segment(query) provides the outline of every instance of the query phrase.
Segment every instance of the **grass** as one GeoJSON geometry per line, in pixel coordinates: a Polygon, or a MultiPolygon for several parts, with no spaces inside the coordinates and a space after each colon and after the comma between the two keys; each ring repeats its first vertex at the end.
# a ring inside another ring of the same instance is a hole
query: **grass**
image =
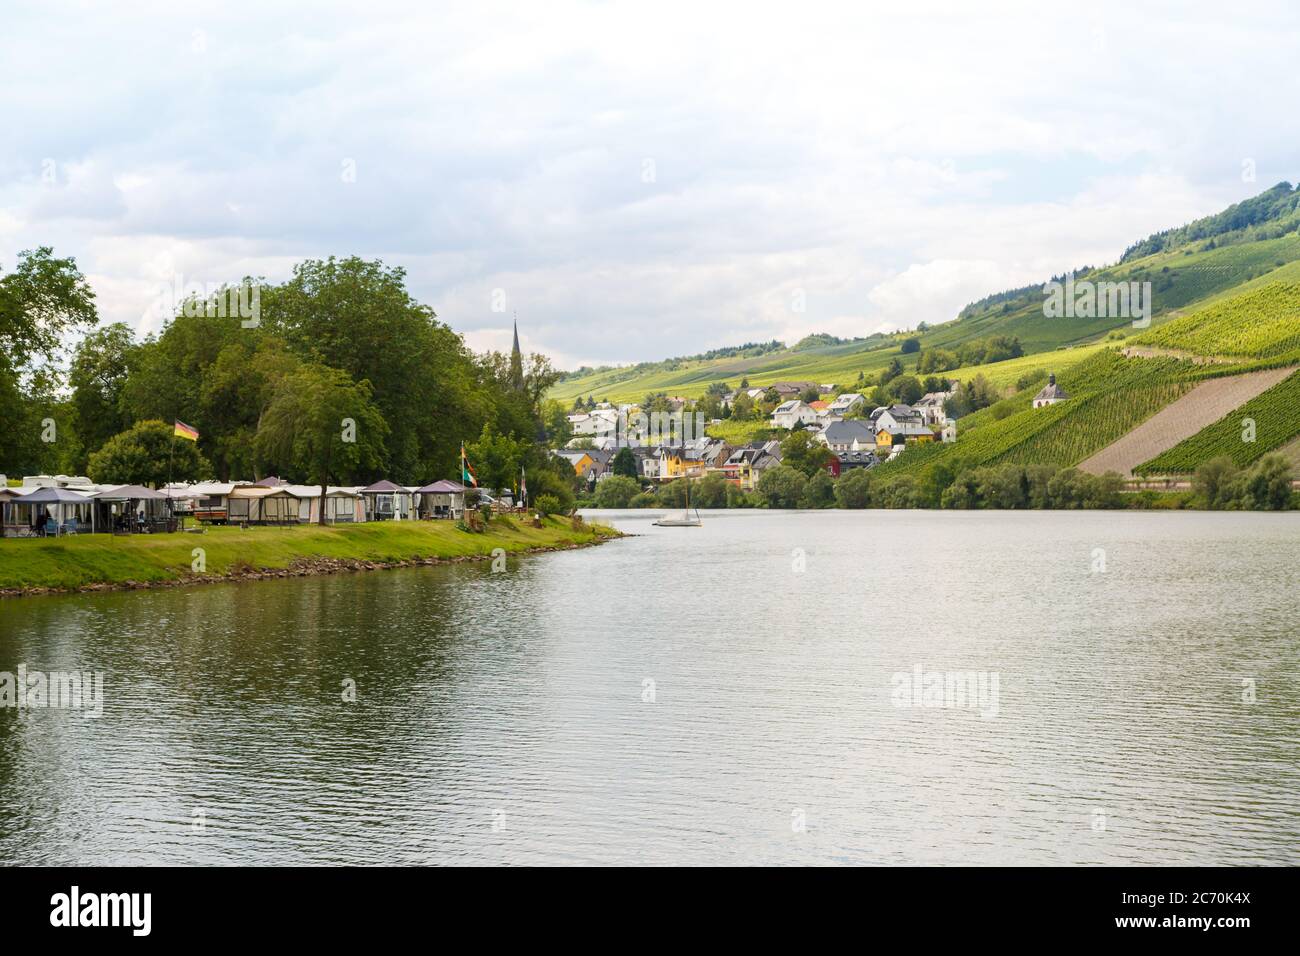
{"type": "Polygon", "coordinates": [[[575,531],[566,519],[548,518],[540,529],[519,518],[495,518],[484,533],[461,532],[452,521],[379,522],[354,525],[235,528],[214,526],[201,535],[184,533],[128,536],[88,535],[61,538],[0,540],[0,589],[46,588],[73,589],[89,585],[171,581],[193,576],[194,549],[202,548],[207,575],[222,575],[241,569],[287,569],[296,559],[323,558],[392,562],[422,558],[448,558],[488,555],[497,547],[512,553],[537,548],[590,543],[610,534],[608,529],[592,524],[575,531]]]}

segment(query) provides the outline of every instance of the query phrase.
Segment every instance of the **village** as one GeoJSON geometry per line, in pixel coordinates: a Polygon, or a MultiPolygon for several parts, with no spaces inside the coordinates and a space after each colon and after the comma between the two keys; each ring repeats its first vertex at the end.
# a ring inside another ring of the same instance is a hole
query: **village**
{"type": "MultiPolygon", "coordinates": [[[[752,491],[764,472],[782,463],[782,439],[800,431],[826,450],[824,470],[834,479],[854,469],[869,469],[901,455],[911,445],[956,440],[956,425],[947,408],[961,384],[946,382],[947,388],[926,393],[912,404],[898,403],[873,407],[861,392],[839,392],[833,384],[783,380],[772,385],[728,391],[719,397],[717,407],[729,413],[742,400],[768,411],[769,437],[735,446],[707,434],[708,427],[722,425],[724,418],[709,418],[702,428],[691,429],[691,416],[700,417],[700,401],[674,396],[663,401],[670,428],[646,429],[647,416],[639,404],[600,402],[566,416],[574,437],[554,453],[568,461],[589,488],[615,473],[613,462],[621,449],[627,448],[635,462],[635,477],[642,482],[659,483],[717,475],[743,491],[752,491]]],[[[1038,408],[1069,399],[1052,376],[1032,402],[1038,408]]]]}

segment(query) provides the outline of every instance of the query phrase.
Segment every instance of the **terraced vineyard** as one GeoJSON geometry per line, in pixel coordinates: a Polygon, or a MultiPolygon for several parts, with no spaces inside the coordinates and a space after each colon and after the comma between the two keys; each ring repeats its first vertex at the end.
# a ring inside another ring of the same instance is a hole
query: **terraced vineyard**
{"type": "Polygon", "coordinates": [[[1177,349],[1202,355],[1246,356],[1264,358],[1283,354],[1300,347],[1300,282],[1275,282],[1249,292],[1222,300],[1129,340],[1129,344],[1177,349]]]}
{"type": "Polygon", "coordinates": [[[1225,455],[1241,466],[1251,464],[1268,452],[1284,446],[1300,433],[1300,372],[1296,372],[1284,380],[1172,448],[1135,468],[1137,475],[1190,473],[1209,459],[1225,455]],[[1255,442],[1243,441],[1244,420],[1249,418],[1255,422],[1255,442]]]}
{"type": "Polygon", "coordinates": [[[880,467],[887,473],[916,472],[938,461],[955,470],[1004,462],[1053,464],[1061,467],[1074,465],[1110,444],[1190,389],[1196,380],[1212,373],[1194,363],[1172,358],[1143,359],[1127,358],[1110,349],[1101,351],[1058,374],[1058,382],[1072,397],[1063,403],[1039,409],[1032,408],[1034,388],[958,421],[958,441],[929,449],[909,449],[893,462],[880,467]]]}

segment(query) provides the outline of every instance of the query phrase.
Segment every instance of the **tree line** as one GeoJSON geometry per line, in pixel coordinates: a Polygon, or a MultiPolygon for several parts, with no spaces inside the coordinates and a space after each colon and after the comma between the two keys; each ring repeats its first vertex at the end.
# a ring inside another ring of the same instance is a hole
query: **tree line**
{"type": "Polygon", "coordinates": [[[123,323],[99,326],[92,290],[72,259],[60,259],[46,247],[21,254],[13,272],[0,276],[0,412],[9,427],[0,431],[0,469],[10,473],[85,473],[98,482],[158,484],[167,479],[243,479],[276,475],[304,483],[363,484],[384,476],[405,484],[458,476],[461,442],[486,456],[479,478],[495,487],[513,487],[526,466],[530,487],[572,497],[571,469],[546,452],[541,396],[559,378],[546,356],[534,355],[512,369],[510,357],[496,351],[478,355],[428,307],[409,295],[404,270],[357,257],[304,260],[283,283],[244,279],[258,308],[252,317],[222,307],[237,286],[183,300],[159,333],[139,338],[123,323]],[[171,438],[176,419],[199,430],[198,443],[171,438]]]}

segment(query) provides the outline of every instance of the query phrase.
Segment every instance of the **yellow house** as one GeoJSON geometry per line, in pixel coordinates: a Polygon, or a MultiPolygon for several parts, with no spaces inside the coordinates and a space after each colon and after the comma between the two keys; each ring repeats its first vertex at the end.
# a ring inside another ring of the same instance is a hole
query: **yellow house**
{"type": "Polygon", "coordinates": [[[703,459],[691,457],[694,452],[680,448],[663,448],[660,454],[660,466],[659,479],[666,481],[686,476],[693,477],[701,477],[705,472],[705,464],[703,459]]]}
{"type": "Polygon", "coordinates": [[[921,443],[932,442],[934,438],[934,434],[928,427],[907,423],[879,428],[876,434],[877,448],[888,448],[896,444],[907,442],[921,443]]]}

